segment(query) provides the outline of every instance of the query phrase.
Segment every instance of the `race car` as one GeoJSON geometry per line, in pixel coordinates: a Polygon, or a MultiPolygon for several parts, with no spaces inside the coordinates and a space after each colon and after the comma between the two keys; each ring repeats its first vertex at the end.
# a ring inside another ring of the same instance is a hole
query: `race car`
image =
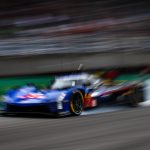
{"type": "Polygon", "coordinates": [[[26,85],[17,89],[13,89],[8,91],[6,95],[4,97],[4,112],[5,114],[12,113],[31,113],[35,112],[40,113],[47,113],[57,115],[65,115],[69,114],[76,115],[76,116],[81,114],[83,110],[84,109],[88,107],[94,107],[97,105],[96,104],[92,98],[88,96],[89,90],[88,86],[93,85],[93,84],[98,81],[90,75],[85,73],[81,73],[83,74],[66,75],[66,76],[57,77],[55,81],[51,86],[49,89],[38,89],[33,85],[26,85]]]}
{"type": "Polygon", "coordinates": [[[113,82],[108,82],[110,83],[103,83],[99,85],[98,86],[97,88],[90,93],[91,98],[96,101],[98,107],[104,104],[127,104],[129,106],[138,106],[139,103],[144,101],[143,85],[141,83],[125,82],[126,83],[115,84],[114,86],[113,82]]]}

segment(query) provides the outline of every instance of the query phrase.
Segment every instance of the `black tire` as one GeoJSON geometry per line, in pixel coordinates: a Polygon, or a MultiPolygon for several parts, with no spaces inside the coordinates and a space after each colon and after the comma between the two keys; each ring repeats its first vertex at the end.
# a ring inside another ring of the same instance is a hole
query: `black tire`
{"type": "Polygon", "coordinates": [[[82,93],[79,91],[75,91],[74,93],[73,91],[72,97],[70,103],[70,111],[72,115],[77,116],[81,115],[82,112],[84,107],[84,101],[82,93]]]}
{"type": "Polygon", "coordinates": [[[138,88],[136,88],[135,87],[134,92],[127,96],[128,101],[129,103],[128,102],[129,106],[133,107],[137,107],[139,103],[143,101],[143,93],[141,91],[140,92],[138,88]]]}
{"type": "Polygon", "coordinates": [[[135,91],[136,94],[139,101],[140,102],[144,102],[144,88],[142,87],[137,87],[135,91]]]}
{"type": "Polygon", "coordinates": [[[129,97],[129,103],[128,103],[130,107],[137,107],[138,105],[138,100],[136,98],[135,94],[131,94],[127,97],[129,97]]]}

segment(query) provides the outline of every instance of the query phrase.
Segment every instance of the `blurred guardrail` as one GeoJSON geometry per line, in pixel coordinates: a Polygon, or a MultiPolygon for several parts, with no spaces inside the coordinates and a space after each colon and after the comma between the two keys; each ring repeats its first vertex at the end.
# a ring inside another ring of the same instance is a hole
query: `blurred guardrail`
{"type": "Polygon", "coordinates": [[[136,36],[130,37],[120,36],[113,34],[110,36],[103,35],[102,33],[95,33],[97,34],[85,35],[79,35],[60,37],[51,37],[46,38],[36,37],[20,38],[10,39],[0,40],[0,56],[25,55],[49,54],[66,53],[83,53],[92,52],[90,53],[97,52],[110,52],[114,53],[118,52],[122,53],[123,52],[138,52],[136,53],[150,52],[150,36],[140,36],[134,37],[136,36]]]}
{"type": "Polygon", "coordinates": [[[87,70],[105,68],[109,68],[130,67],[149,66],[150,62],[150,53],[145,52],[135,53],[127,52],[123,52],[115,53],[111,52],[109,53],[83,53],[57,54],[43,55],[25,56],[15,57],[17,56],[11,57],[1,57],[0,60],[0,71],[1,69],[0,75],[2,76],[9,75],[30,74],[48,73],[72,71],[76,71],[80,67],[78,66],[83,66],[83,70],[87,70]]]}

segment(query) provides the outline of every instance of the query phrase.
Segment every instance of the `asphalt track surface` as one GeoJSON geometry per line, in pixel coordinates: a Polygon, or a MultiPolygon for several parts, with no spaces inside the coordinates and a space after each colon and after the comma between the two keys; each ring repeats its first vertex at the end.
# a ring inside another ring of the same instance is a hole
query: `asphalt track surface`
{"type": "Polygon", "coordinates": [[[150,146],[150,106],[146,107],[141,107],[129,109],[119,110],[114,112],[110,112],[91,115],[84,115],[77,117],[52,118],[45,116],[35,116],[30,117],[26,116],[20,117],[15,116],[11,117],[0,117],[0,150],[149,150],[150,146]]]}

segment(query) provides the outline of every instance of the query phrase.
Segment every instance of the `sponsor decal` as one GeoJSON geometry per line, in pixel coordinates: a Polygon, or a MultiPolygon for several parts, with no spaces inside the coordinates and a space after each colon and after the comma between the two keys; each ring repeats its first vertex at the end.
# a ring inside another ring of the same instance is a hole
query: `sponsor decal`
{"type": "Polygon", "coordinates": [[[18,96],[18,98],[23,99],[42,99],[46,97],[42,94],[40,93],[30,93],[26,95],[18,96]]]}

